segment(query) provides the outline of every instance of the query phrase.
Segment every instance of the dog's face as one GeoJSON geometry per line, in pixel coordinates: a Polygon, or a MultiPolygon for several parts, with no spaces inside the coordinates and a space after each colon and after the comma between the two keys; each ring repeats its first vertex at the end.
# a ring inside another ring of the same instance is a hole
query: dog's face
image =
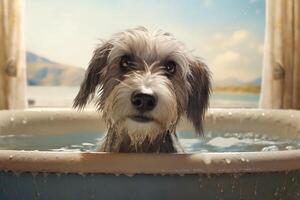
{"type": "Polygon", "coordinates": [[[171,35],[161,31],[155,32],[151,32],[144,28],[140,27],[115,34],[110,40],[103,43],[100,47],[95,50],[94,55],[86,72],[86,75],[79,92],[74,101],[74,107],[81,108],[85,106],[90,98],[98,91],[97,104],[99,110],[103,111],[103,116],[109,126],[121,133],[126,132],[133,139],[144,138],[146,135],[149,139],[154,138],[158,135],[174,129],[181,116],[185,114],[192,122],[197,132],[201,134],[202,128],[202,120],[208,104],[210,89],[210,76],[206,65],[191,55],[185,50],[184,46],[171,35]]]}

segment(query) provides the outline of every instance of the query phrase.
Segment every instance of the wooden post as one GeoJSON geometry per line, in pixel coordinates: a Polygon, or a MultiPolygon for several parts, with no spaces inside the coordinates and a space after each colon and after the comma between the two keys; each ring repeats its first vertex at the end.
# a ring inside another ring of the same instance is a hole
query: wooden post
{"type": "Polygon", "coordinates": [[[24,17],[23,14],[23,9],[22,0],[0,0],[0,109],[22,109],[27,107],[26,88],[26,63],[24,42],[23,33],[24,35],[23,24],[24,17]]]}

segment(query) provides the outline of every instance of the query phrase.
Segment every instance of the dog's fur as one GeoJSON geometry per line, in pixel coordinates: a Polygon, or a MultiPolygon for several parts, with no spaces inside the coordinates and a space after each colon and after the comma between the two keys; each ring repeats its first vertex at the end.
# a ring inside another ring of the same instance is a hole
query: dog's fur
{"type": "Polygon", "coordinates": [[[95,50],[79,92],[74,101],[74,107],[81,109],[97,94],[97,99],[96,103],[98,110],[102,111],[104,119],[108,127],[108,131],[99,150],[107,152],[184,152],[178,141],[176,134],[176,127],[181,117],[185,115],[193,124],[197,133],[202,135],[202,123],[205,112],[208,106],[211,84],[210,79],[210,73],[206,65],[197,58],[189,54],[185,49],[184,45],[175,39],[171,34],[161,31],[151,32],[143,27],[139,27],[115,34],[110,40],[104,42],[95,50]],[[131,99],[133,94],[137,92],[144,94],[148,94],[155,97],[157,100],[156,106],[151,110],[141,112],[134,107],[131,99]],[[146,118],[146,121],[133,120],[135,116],[146,118]]]}

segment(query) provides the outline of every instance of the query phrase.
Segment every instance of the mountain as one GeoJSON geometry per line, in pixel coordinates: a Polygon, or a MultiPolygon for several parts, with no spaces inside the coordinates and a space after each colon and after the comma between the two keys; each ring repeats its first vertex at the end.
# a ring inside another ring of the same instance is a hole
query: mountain
{"type": "Polygon", "coordinates": [[[214,81],[213,86],[216,87],[220,87],[237,86],[244,86],[248,85],[255,86],[259,86],[261,85],[261,81],[262,81],[261,77],[259,77],[253,80],[249,81],[243,81],[236,78],[230,77],[232,78],[228,78],[223,80],[218,80],[214,81]]]}
{"type": "Polygon", "coordinates": [[[221,87],[228,86],[236,86],[244,84],[244,82],[236,78],[231,77],[223,80],[218,80],[213,82],[214,87],[223,86],[221,87]]]}
{"type": "Polygon", "coordinates": [[[244,93],[254,93],[258,94],[260,92],[261,78],[262,77],[259,77],[255,79],[250,81],[242,81],[238,79],[234,78],[229,78],[224,80],[216,81],[213,84],[213,90],[216,92],[225,92],[244,93]]]}
{"type": "Polygon", "coordinates": [[[262,78],[260,77],[256,79],[249,82],[247,83],[250,85],[260,86],[262,82],[262,78]]]}
{"type": "Polygon", "coordinates": [[[36,85],[59,86],[79,86],[84,76],[85,70],[77,67],[59,63],[50,60],[44,57],[38,55],[32,52],[26,52],[27,72],[27,81],[29,85],[36,85]]]}
{"type": "Polygon", "coordinates": [[[30,64],[39,62],[50,63],[55,63],[46,58],[41,56],[38,56],[38,55],[28,51],[26,53],[26,60],[27,64],[30,64]]]}

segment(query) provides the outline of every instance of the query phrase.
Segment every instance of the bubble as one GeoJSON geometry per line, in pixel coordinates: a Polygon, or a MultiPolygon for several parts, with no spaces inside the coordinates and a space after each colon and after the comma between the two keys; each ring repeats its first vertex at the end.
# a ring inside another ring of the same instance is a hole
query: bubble
{"type": "Polygon", "coordinates": [[[82,148],[84,146],[80,145],[71,145],[71,147],[76,148],[82,148]]]}
{"type": "MultiPolygon", "coordinates": [[[[124,174],[129,177],[133,177],[135,175],[133,174],[124,174]]],[[[162,173],[161,173],[162,176],[167,175],[162,173]]]]}
{"type": "Polygon", "coordinates": [[[274,145],[270,145],[272,146],[268,146],[261,149],[263,150],[260,150],[264,152],[269,151],[278,151],[279,150],[278,146],[274,145]]]}
{"type": "Polygon", "coordinates": [[[83,177],[86,177],[86,174],[82,172],[78,172],[78,176],[79,175],[83,177]]]}
{"type": "Polygon", "coordinates": [[[94,146],[95,144],[84,142],[86,143],[82,143],[83,146],[94,146]]]}
{"type": "Polygon", "coordinates": [[[225,162],[228,164],[232,163],[231,162],[231,160],[227,158],[226,157],[225,162]]]}
{"type": "Polygon", "coordinates": [[[286,146],[285,149],[288,150],[292,150],[296,148],[292,146],[291,146],[286,146]]]}

